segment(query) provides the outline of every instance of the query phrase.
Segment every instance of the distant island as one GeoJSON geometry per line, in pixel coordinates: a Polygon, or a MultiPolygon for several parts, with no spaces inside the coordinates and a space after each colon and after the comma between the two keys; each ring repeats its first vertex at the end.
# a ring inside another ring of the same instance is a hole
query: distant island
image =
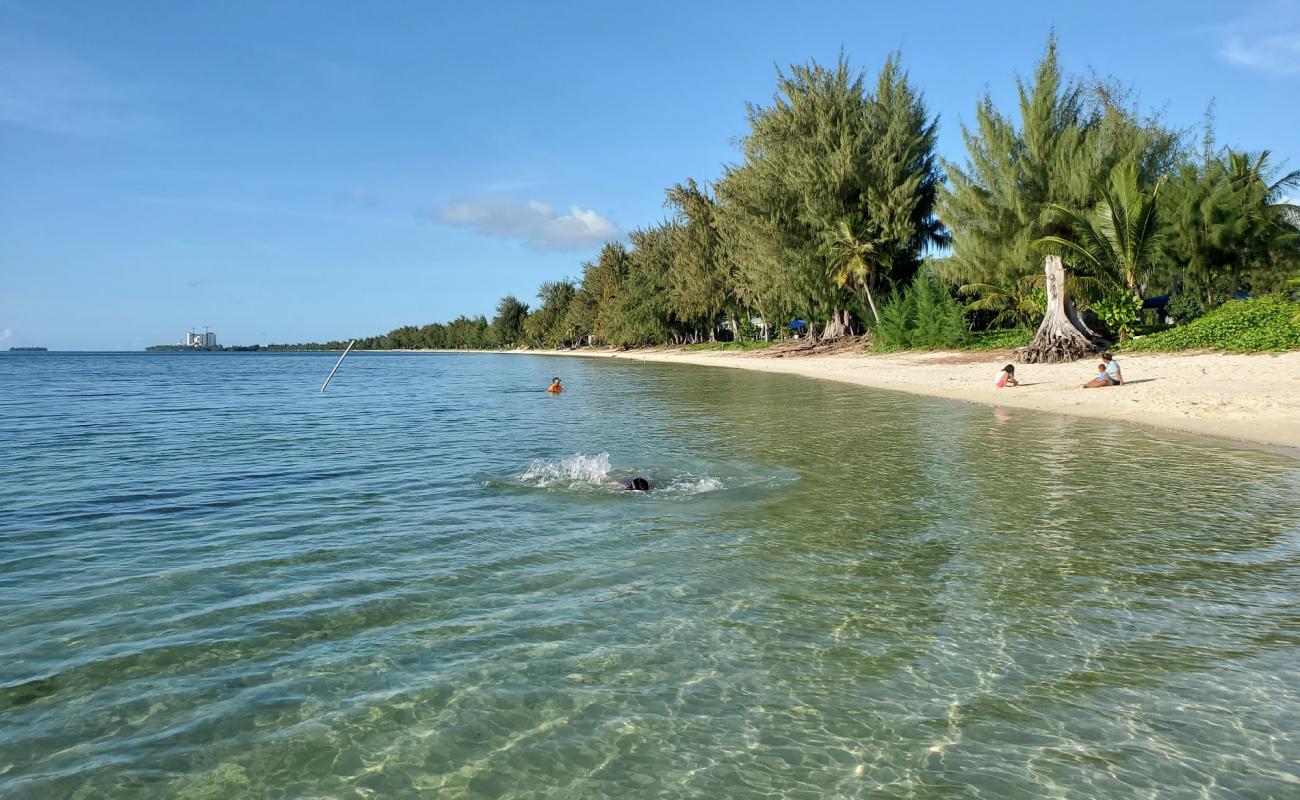
{"type": "Polygon", "coordinates": [[[44,347],[10,347],[8,352],[48,352],[48,349],[44,347]]]}

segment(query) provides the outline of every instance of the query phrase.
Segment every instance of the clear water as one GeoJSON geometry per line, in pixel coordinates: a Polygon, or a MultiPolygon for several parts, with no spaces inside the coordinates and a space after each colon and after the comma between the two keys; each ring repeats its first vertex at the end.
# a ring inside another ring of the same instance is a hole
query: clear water
{"type": "Polygon", "coordinates": [[[0,795],[7,798],[456,797],[951,798],[1300,797],[1300,462],[1291,455],[1116,424],[930,400],[782,376],[600,360],[478,355],[352,355],[325,396],[318,392],[333,355],[36,355],[0,356],[0,795]],[[648,475],[661,491],[622,493],[609,480],[648,475]],[[539,391],[555,373],[571,388],[558,398],[539,391]]]}

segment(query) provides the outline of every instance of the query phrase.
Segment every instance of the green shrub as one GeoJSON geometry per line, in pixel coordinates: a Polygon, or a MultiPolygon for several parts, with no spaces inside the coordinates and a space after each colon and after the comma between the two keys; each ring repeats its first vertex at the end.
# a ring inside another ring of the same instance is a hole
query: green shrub
{"type": "Polygon", "coordinates": [[[964,342],[967,332],[964,308],[938,279],[927,275],[918,275],[912,284],[911,291],[915,298],[916,310],[916,326],[912,334],[911,347],[921,349],[941,349],[959,346],[964,342]]]}
{"type": "Polygon", "coordinates": [[[1122,342],[1131,338],[1137,324],[1140,320],[1143,301],[1130,291],[1121,291],[1110,295],[1093,305],[1093,309],[1109,331],[1118,336],[1122,342]]]}
{"type": "Polygon", "coordinates": [[[1179,324],[1185,324],[1202,316],[1205,312],[1205,306],[1199,293],[1195,291],[1185,291],[1170,296],[1166,310],[1166,314],[1175,322],[1179,324]]]}
{"type": "Polygon", "coordinates": [[[895,291],[881,309],[879,323],[876,328],[876,347],[880,350],[957,348],[962,345],[966,337],[965,313],[962,307],[938,279],[927,274],[918,274],[908,289],[902,293],[895,291]]]}
{"type": "Polygon", "coordinates": [[[877,348],[894,350],[907,348],[910,341],[910,333],[915,323],[915,303],[910,293],[895,290],[880,309],[880,317],[875,330],[877,348]]]}
{"type": "Polygon", "coordinates": [[[1135,351],[1174,351],[1200,349],[1239,352],[1279,351],[1300,348],[1300,304],[1275,295],[1251,299],[1229,301],[1189,323],[1133,341],[1125,349],[1135,351]]]}

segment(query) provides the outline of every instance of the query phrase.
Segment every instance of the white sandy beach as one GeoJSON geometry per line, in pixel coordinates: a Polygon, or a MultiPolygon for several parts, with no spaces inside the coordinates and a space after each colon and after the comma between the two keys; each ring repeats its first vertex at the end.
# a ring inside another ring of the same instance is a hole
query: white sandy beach
{"type": "Polygon", "coordinates": [[[1095,375],[1097,358],[1057,365],[1016,365],[1021,387],[996,389],[993,382],[999,369],[1010,360],[1007,352],[911,353],[886,355],[856,354],[811,355],[669,350],[547,352],[547,354],[605,357],[734,368],[791,374],[964,401],[1124,421],[1291,448],[1300,448],[1300,353],[1245,355],[1206,353],[1180,354],[1135,354],[1118,356],[1127,384],[1121,387],[1083,390],[1081,385],[1095,375]]]}

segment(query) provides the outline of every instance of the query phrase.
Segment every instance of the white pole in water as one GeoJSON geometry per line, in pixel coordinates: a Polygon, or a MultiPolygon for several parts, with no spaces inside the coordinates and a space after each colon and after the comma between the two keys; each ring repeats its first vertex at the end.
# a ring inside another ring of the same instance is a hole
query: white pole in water
{"type": "Polygon", "coordinates": [[[344,359],[353,347],[355,340],[351,340],[348,346],[338,360],[320,389],[323,394],[334,376],[334,375],[344,359]]]}

